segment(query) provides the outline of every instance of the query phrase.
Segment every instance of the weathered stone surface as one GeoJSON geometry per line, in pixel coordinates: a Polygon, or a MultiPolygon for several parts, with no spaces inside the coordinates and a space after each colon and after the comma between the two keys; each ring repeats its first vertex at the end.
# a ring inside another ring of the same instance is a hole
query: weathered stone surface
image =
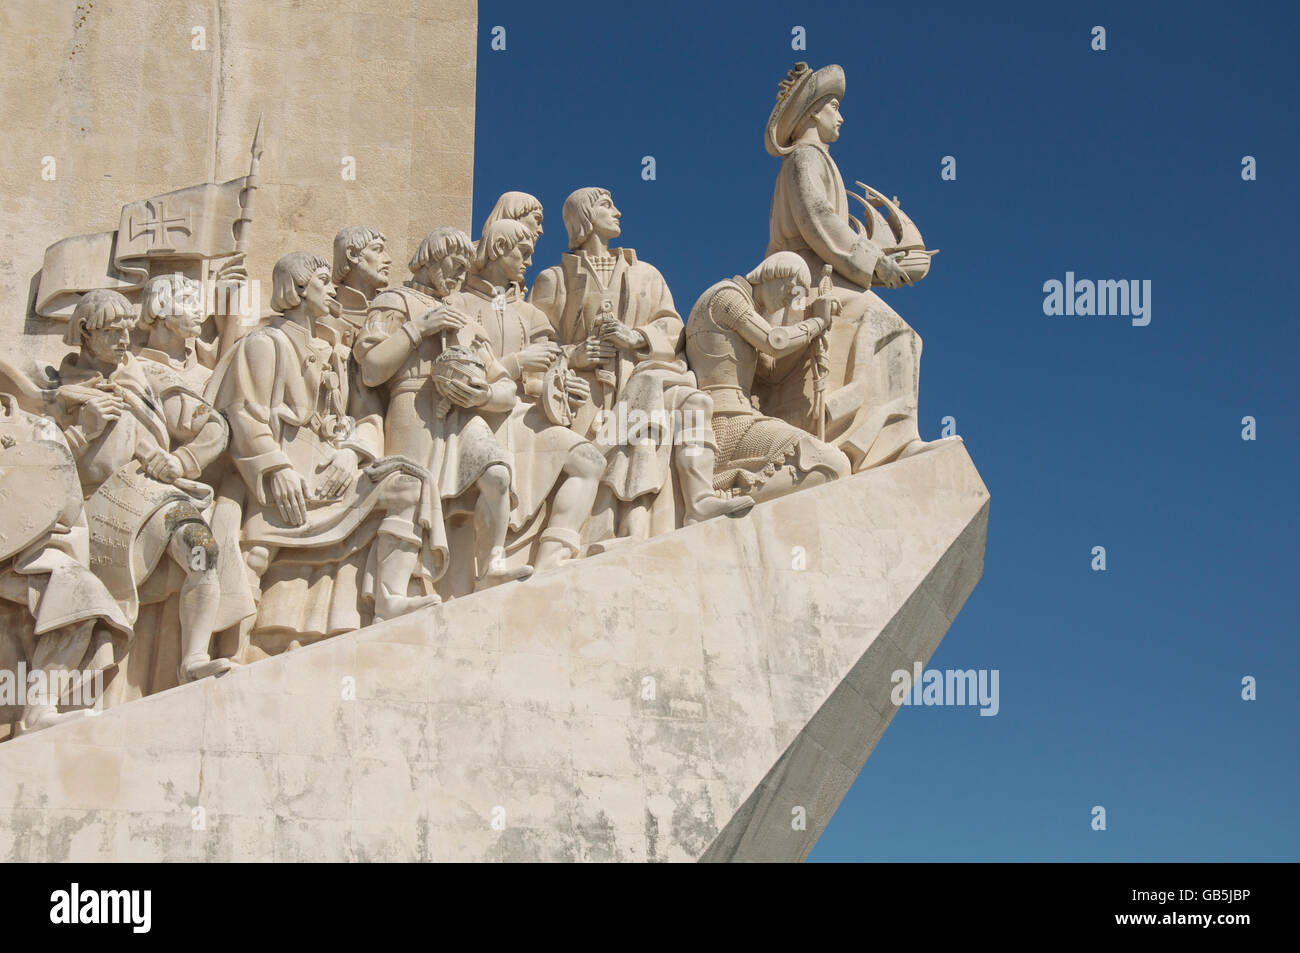
{"type": "Polygon", "coordinates": [[[890,672],[927,660],[982,572],[988,495],[962,444],[954,442],[886,466],[758,506],[747,516],[703,523],[244,667],[220,679],[185,685],[81,721],[59,725],[0,745],[0,857],[9,860],[785,860],[805,857],[892,717],[890,672]],[[807,831],[791,830],[793,807],[806,809],[807,831]]]}
{"type": "Polygon", "coordinates": [[[9,310],[0,335],[5,352],[58,359],[61,322],[36,317],[31,305],[45,247],[64,237],[115,228],[124,203],[197,183],[224,181],[245,174],[258,113],[265,113],[265,149],[247,272],[262,281],[265,309],[272,264],[284,251],[296,248],[328,250],[336,229],[353,221],[382,223],[394,260],[403,263],[432,222],[469,226],[471,208],[477,3],[473,0],[440,0],[433,4],[391,0],[7,0],[0,7],[0,89],[6,132],[0,147],[0,296],[9,310]],[[355,179],[344,179],[343,162],[355,159],[355,179]]]}

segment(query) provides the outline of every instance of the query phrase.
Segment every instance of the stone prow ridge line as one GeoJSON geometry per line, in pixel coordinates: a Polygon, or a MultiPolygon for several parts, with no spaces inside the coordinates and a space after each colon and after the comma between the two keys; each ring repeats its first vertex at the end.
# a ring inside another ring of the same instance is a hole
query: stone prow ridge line
{"type": "Polygon", "coordinates": [[[747,517],[709,521],[247,666],[221,678],[193,683],[0,745],[0,859],[26,860],[796,860],[806,857],[892,717],[890,672],[928,659],[982,572],[989,496],[963,445],[955,442],[864,473],[756,506],[747,517]],[[795,807],[807,816],[804,830],[790,823],[795,807]]]}

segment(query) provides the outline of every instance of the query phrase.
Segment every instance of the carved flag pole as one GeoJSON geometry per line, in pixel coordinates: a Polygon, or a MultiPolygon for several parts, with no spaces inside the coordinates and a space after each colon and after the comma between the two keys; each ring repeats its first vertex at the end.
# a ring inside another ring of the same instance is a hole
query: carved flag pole
{"type": "Polygon", "coordinates": [[[259,113],[259,118],[254,137],[250,150],[250,166],[240,198],[241,214],[236,226],[236,235],[235,250],[237,254],[246,253],[249,230],[253,219],[253,213],[258,185],[258,177],[263,147],[263,115],[259,113]]]}

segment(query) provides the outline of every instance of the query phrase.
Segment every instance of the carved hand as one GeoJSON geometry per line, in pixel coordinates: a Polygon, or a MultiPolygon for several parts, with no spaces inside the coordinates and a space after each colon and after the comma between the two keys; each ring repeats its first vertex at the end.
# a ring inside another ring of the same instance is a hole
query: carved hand
{"type": "Polygon", "coordinates": [[[566,397],[570,407],[570,413],[576,413],[578,408],[590,400],[591,395],[590,384],[583,378],[577,375],[569,375],[565,382],[566,397]]]}
{"type": "Polygon", "coordinates": [[[161,451],[152,455],[144,464],[145,474],[160,482],[171,484],[184,475],[184,468],[180,460],[174,455],[165,451],[161,451]]]}
{"type": "Polygon", "coordinates": [[[245,257],[243,253],[237,253],[224,262],[214,277],[213,281],[220,282],[241,283],[247,281],[247,271],[244,264],[245,257]]]}
{"type": "Polygon", "coordinates": [[[336,451],[323,475],[323,481],[317,492],[318,499],[333,500],[342,497],[357,476],[358,460],[356,453],[349,448],[336,451]]]}
{"type": "Polygon", "coordinates": [[[615,346],[611,343],[593,337],[588,339],[579,346],[575,348],[570,358],[570,366],[576,369],[585,370],[599,366],[615,356],[615,346]]]}
{"type": "Polygon", "coordinates": [[[220,322],[234,315],[238,310],[237,304],[241,301],[239,288],[248,282],[243,253],[238,253],[223,263],[213,278],[215,289],[214,301],[218,304],[218,309],[214,313],[214,317],[220,322]]]}
{"type": "Polygon", "coordinates": [[[608,319],[602,323],[598,333],[601,340],[609,342],[623,350],[637,350],[644,346],[645,339],[642,333],[629,327],[616,319],[608,319]]]}
{"type": "Polygon", "coordinates": [[[562,349],[559,344],[551,341],[541,341],[528,345],[517,353],[520,366],[523,371],[544,371],[561,355],[562,349]]]}
{"type": "Polygon", "coordinates": [[[282,519],[290,526],[302,526],[306,521],[306,480],[290,467],[284,467],[274,472],[270,477],[272,497],[275,501],[282,519]]]}
{"type": "Polygon", "coordinates": [[[491,395],[491,388],[486,382],[478,383],[472,383],[456,380],[450,380],[444,385],[447,389],[449,398],[461,407],[468,408],[478,407],[488,402],[491,395]]]}
{"type": "Polygon", "coordinates": [[[906,275],[899,266],[896,260],[888,256],[882,256],[877,262],[875,269],[875,277],[888,288],[896,288],[902,286],[906,281],[906,275]]]}
{"type": "Polygon", "coordinates": [[[93,439],[99,436],[110,424],[121,416],[125,406],[122,398],[115,393],[104,392],[89,399],[82,404],[79,413],[78,422],[86,438],[93,439]]]}
{"type": "Polygon", "coordinates": [[[427,337],[441,332],[445,330],[458,330],[466,325],[469,320],[468,316],[448,306],[442,306],[426,312],[414,321],[422,334],[427,337]]]}

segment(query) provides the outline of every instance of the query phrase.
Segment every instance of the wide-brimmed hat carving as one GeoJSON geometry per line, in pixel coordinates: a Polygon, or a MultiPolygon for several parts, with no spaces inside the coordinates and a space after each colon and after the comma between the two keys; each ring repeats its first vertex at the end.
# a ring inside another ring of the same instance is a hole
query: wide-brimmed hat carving
{"type": "Polygon", "coordinates": [[[805,62],[798,62],[788,73],[786,79],[779,83],[778,97],[767,124],[765,132],[765,147],[772,156],[783,156],[791,150],[790,139],[800,122],[820,100],[830,96],[842,99],[845,89],[845,77],[843,69],[834,63],[814,72],[805,62]]]}

